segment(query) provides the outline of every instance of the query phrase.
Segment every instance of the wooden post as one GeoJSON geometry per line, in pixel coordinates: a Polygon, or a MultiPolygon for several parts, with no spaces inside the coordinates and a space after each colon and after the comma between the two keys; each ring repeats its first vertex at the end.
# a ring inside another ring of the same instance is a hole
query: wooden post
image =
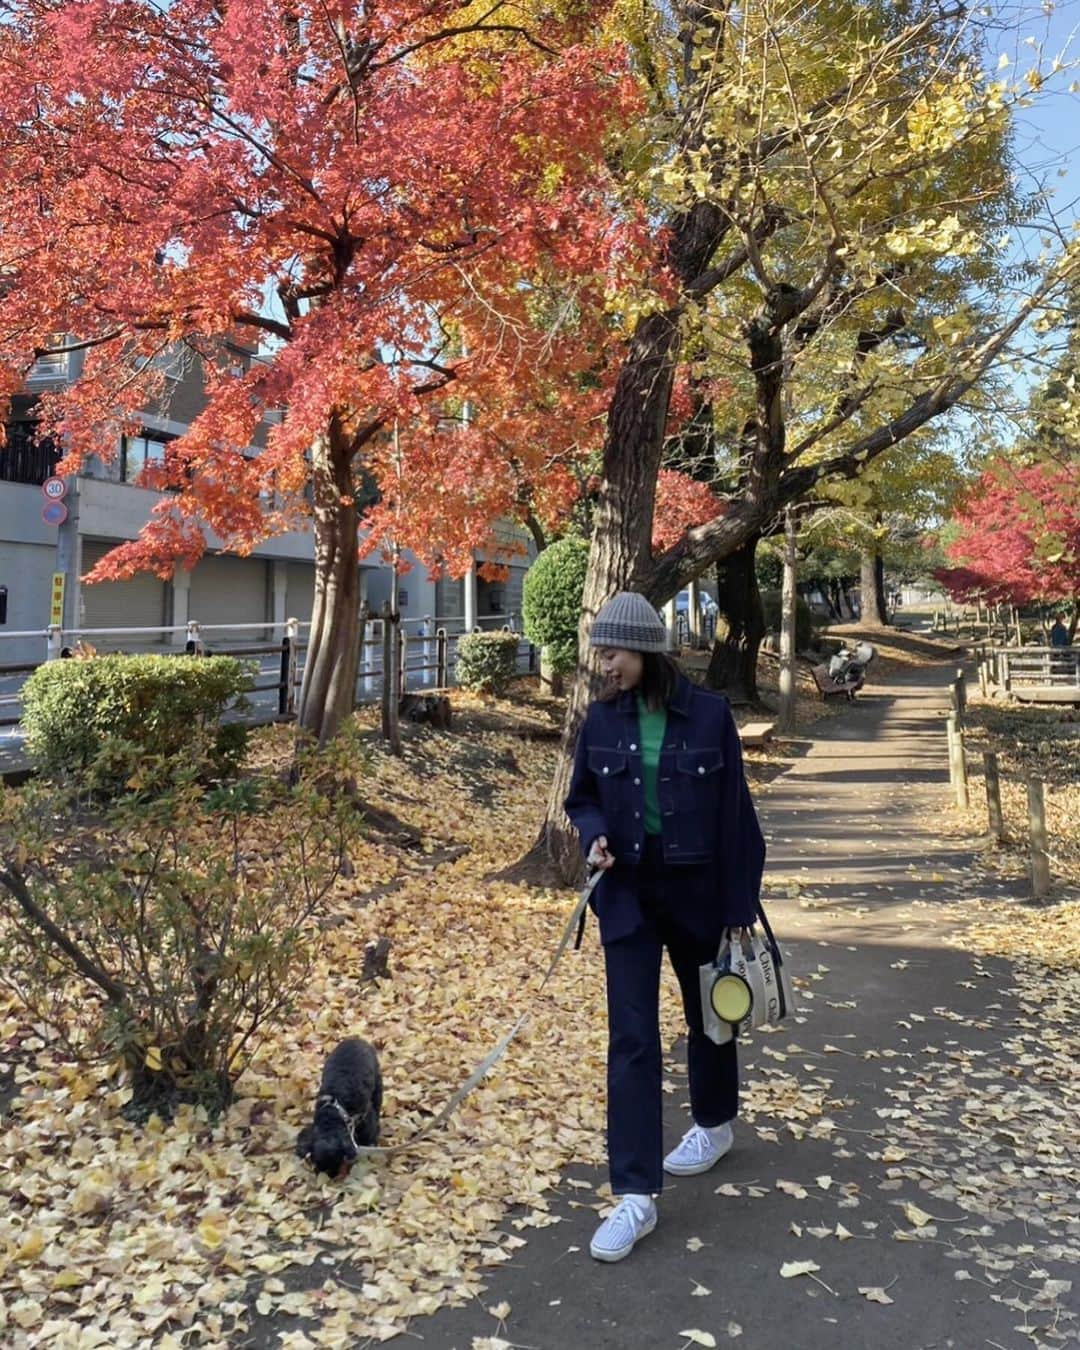
{"type": "Polygon", "coordinates": [[[956,799],[958,807],[966,811],[969,807],[969,790],[965,747],[962,728],[958,727],[954,735],[954,753],[956,757],[956,799]]]}
{"type": "Polygon", "coordinates": [[[980,695],[984,700],[988,695],[988,666],[986,660],[980,660],[977,669],[980,695]]]}
{"type": "Polygon", "coordinates": [[[998,761],[996,753],[987,751],[983,754],[984,766],[984,780],[986,793],[990,836],[997,844],[1004,841],[1004,829],[1000,790],[1000,782],[998,761]]]}
{"type": "Polygon", "coordinates": [[[1046,829],[1044,787],[1042,780],[1032,775],[1028,782],[1029,829],[1032,893],[1037,898],[1045,897],[1050,887],[1050,875],[1046,829]]]}
{"type": "Polygon", "coordinates": [[[950,705],[957,729],[962,729],[964,722],[964,702],[962,676],[950,683],[950,705]]]}
{"type": "Polygon", "coordinates": [[[954,713],[950,713],[946,718],[947,757],[950,786],[955,790],[956,783],[955,776],[955,758],[953,748],[953,744],[956,732],[956,725],[954,713]]]}
{"type": "Polygon", "coordinates": [[[968,810],[969,802],[968,780],[962,728],[954,714],[948,718],[948,733],[950,764],[950,777],[955,793],[957,807],[968,810]]]}

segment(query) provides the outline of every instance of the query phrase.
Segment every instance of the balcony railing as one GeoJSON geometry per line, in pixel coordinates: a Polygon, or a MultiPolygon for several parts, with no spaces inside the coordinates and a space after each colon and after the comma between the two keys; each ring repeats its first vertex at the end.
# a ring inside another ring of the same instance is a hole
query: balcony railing
{"type": "Polygon", "coordinates": [[[54,472],[59,456],[58,450],[50,438],[37,439],[32,426],[18,424],[8,425],[5,443],[0,449],[0,481],[36,485],[40,485],[54,472]]]}

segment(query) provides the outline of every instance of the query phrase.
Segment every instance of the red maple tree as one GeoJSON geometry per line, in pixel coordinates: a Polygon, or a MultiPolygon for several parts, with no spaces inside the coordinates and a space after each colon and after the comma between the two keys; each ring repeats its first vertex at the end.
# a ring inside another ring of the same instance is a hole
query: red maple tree
{"type": "Polygon", "coordinates": [[[614,213],[603,157],[606,135],[635,111],[637,95],[618,48],[593,39],[603,2],[525,12],[471,9],[454,0],[389,0],[376,8],[353,0],[177,0],[165,7],[134,0],[13,0],[0,27],[0,408],[21,387],[32,361],[57,345],[84,353],[81,377],[39,403],[44,430],[63,438],[62,472],[76,472],[91,453],[106,457],[167,387],[159,358],[185,348],[201,362],[206,406],[170,447],[152,485],[172,487],[139,539],[115,550],[92,574],[96,579],[195,564],[211,532],[238,553],[312,516],[317,580],[300,724],[325,739],[351,705],[357,654],[358,529],[461,573],[497,516],[521,505],[555,519],[573,490],[561,457],[599,435],[590,399],[577,396],[606,366],[605,290],[627,276],[648,234],[643,221],[614,213]],[[356,498],[363,472],[382,494],[363,521],[356,498]],[[237,373],[236,343],[256,358],[237,373]]]}
{"type": "Polygon", "coordinates": [[[709,485],[683,472],[669,469],[662,469],[658,471],[656,501],[653,518],[652,549],[656,555],[677,543],[687,530],[716,518],[725,511],[725,504],[709,485]]]}
{"type": "Polygon", "coordinates": [[[1080,601],[1080,461],[1070,460],[1018,468],[1002,460],[990,466],[967,495],[954,516],[959,531],[945,549],[952,567],[939,569],[934,575],[956,599],[978,599],[1021,604],[1033,601],[1065,602],[1074,609],[1080,601]]]}

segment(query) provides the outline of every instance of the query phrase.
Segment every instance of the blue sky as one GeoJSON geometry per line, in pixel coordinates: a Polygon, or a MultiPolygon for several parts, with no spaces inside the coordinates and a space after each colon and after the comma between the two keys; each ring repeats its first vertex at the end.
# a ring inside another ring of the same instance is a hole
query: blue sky
{"type": "Polygon", "coordinates": [[[1034,65],[1036,54],[1024,40],[1033,37],[1042,48],[1045,62],[1061,55],[1067,67],[1052,78],[1030,107],[1017,113],[1016,151],[1021,161],[1030,171],[1045,174],[1058,190],[1054,200],[1062,208],[1080,198],[1080,93],[1070,92],[1069,85],[1080,81],[1080,1],[1069,0],[1052,6],[1017,5],[1012,31],[1004,35],[997,49],[1015,62],[1014,70],[1021,74],[1034,65]],[[1066,177],[1058,179],[1058,167],[1066,168],[1066,177]]]}

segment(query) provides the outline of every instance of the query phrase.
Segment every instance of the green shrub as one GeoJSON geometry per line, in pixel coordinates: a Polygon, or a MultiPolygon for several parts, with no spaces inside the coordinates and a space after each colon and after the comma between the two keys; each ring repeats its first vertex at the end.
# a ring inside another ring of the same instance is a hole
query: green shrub
{"type": "Polygon", "coordinates": [[[505,631],[492,632],[475,632],[461,636],[457,648],[456,679],[459,686],[470,690],[502,694],[516,674],[516,659],[520,639],[518,634],[505,631]]]}
{"type": "MultiPolygon", "coordinates": [[[[212,747],[212,766],[220,775],[240,763],[246,746],[245,729],[218,726],[222,711],[252,687],[251,666],[226,655],[206,658],[111,654],[85,660],[63,659],[46,663],[33,672],[23,687],[23,726],[29,751],[40,768],[49,773],[83,772],[93,763],[103,766],[102,752],[106,744],[129,747],[129,760],[169,759],[197,742],[212,747]]],[[[116,778],[123,774],[124,753],[115,753],[116,778]]]]}
{"type": "MultiPolygon", "coordinates": [[[[796,603],[796,650],[801,652],[809,650],[813,642],[815,629],[814,615],[804,598],[799,594],[796,603]]],[[[766,630],[779,634],[781,626],[781,591],[771,590],[762,592],[762,599],[766,630]]]]}
{"type": "MultiPolygon", "coordinates": [[[[362,822],[347,784],[356,771],[356,741],[345,732],[331,750],[306,753],[295,785],[278,775],[207,787],[208,767],[195,755],[185,755],[160,794],[129,793],[83,806],[96,781],[95,767],[58,778],[39,776],[20,788],[0,787],[0,986],[29,1012],[33,1024],[51,1027],[79,1061],[120,1060],[134,1095],[124,1114],[142,1121],[154,1110],[168,1116],[179,1102],[199,1102],[215,1113],[230,1100],[233,1082],[265,1032],[294,1016],[294,1001],[308,981],[319,932],[312,919],[328,898],[362,822]]],[[[107,741],[102,754],[115,759],[117,748],[107,741]]]]}
{"type": "Polygon", "coordinates": [[[552,674],[565,676],[576,667],[578,652],[578,626],[582,611],[583,595],[589,550],[587,541],[578,536],[569,535],[553,543],[541,552],[526,574],[523,587],[523,622],[525,634],[533,644],[544,649],[552,674]]]}

